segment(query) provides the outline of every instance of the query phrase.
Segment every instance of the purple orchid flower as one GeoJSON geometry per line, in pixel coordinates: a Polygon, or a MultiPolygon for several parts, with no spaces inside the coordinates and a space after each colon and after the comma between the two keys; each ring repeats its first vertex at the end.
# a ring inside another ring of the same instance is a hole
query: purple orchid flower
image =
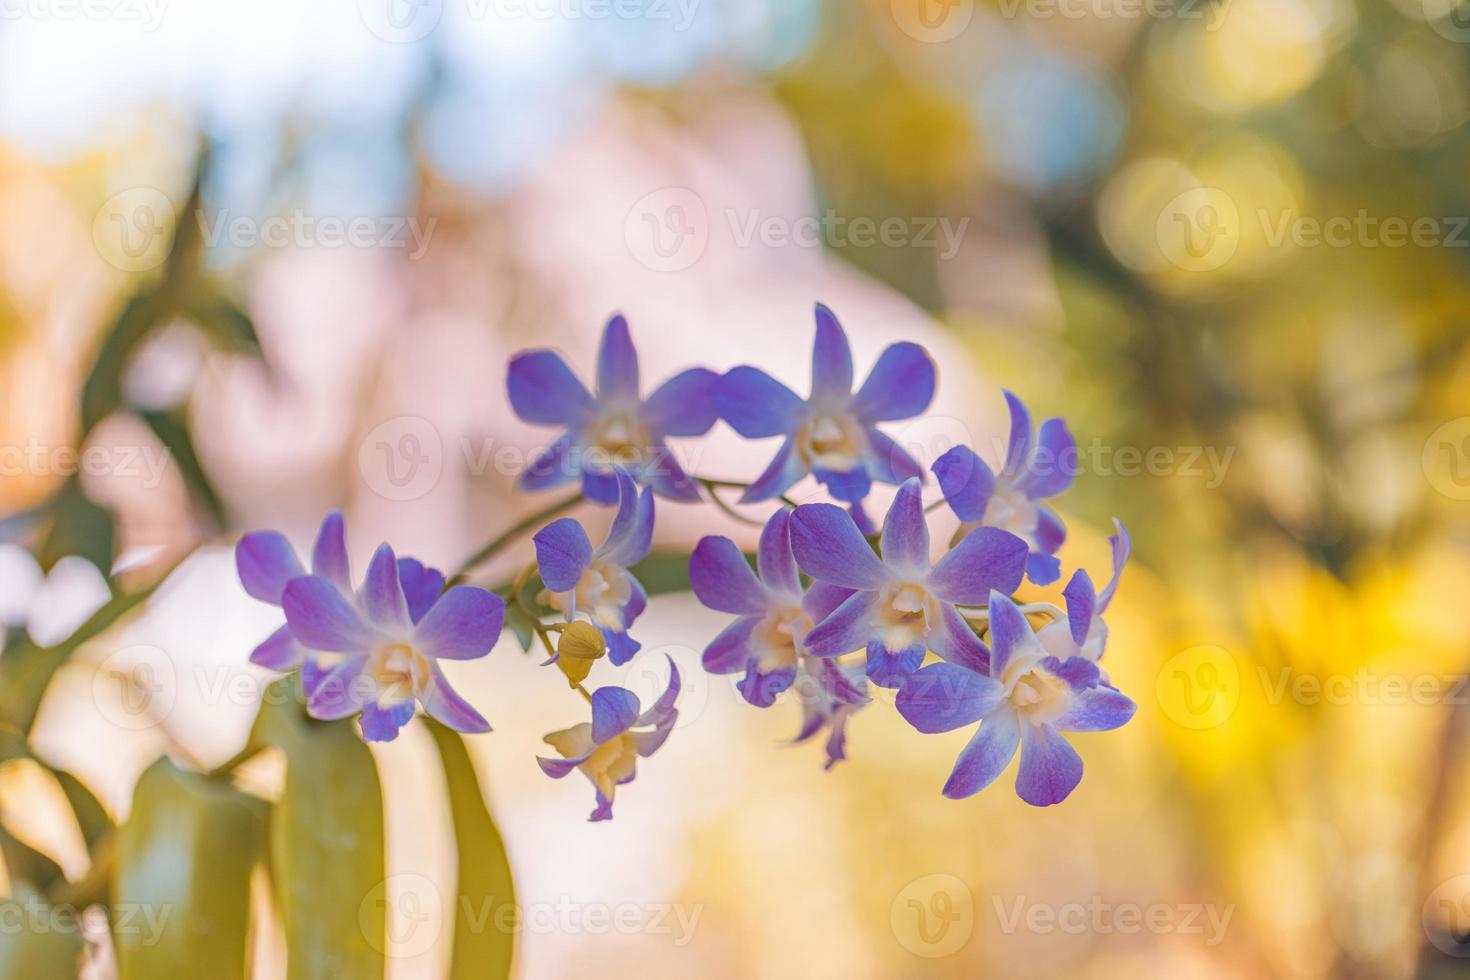
{"type": "Polygon", "coordinates": [[[899,713],[924,734],[947,732],[979,722],[980,727],[960,755],[942,793],[952,799],[966,798],[989,785],[1001,774],[1020,746],[1021,758],[1016,784],[1019,797],[1034,807],[1061,803],[1082,779],[1083,760],[1060,733],[1109,731],[1124,725],[1134,714],[1137,706],[1121,692],[1100,683],[1098,665],[1080,656],[1063,660],[1047,654],[1022,611],[1008,597],[996,592],[989,597],[990,637],[993,647],[986,670],[959,663],[934,663],[909,676],[896,700],[899,713]]]}
{"type": "Polygon", "coordinates": [[[615,471],[618,509],[604,542],[594,550],[583,526],[576,519],[564,518],[552,522],[533,536],[540,574],[545,588],[540,598],[546,605],[563,612],[570,623],[580,611],[600,630],[608,643],[609,658],[614,665],[625,664],[642,646],[626,633],[646,606],[647,596],[642,586],[628,569],[646,557],[651,547],[654,518],[654,498],[647,487],[640,494],[630,474],[619,466],[615,471]]]}
{"type": "Polygon", "coordinates": [[[737,686],[748,703],[766,708],[797,679],[798,668],[806,667],[815,679],[831,685],[830,692],[844,700],[865,700],[865,696],[843,681],[839,672],[825,669],[829,662],[811,658],[804,647],[807,633],[852,594],[852,590],[820,583],[804,588],[791,546],[791,508],[783,508],[772,515],[762,531],[757,553],[758,578],[737,546],[729,538],[712,536],[701,539],[688,562],[691,588],[704,605],[739,617],[707,646],[702,659],[706,670],[717,675],[746,671],[737,686]]]}
{"type": "MultiPolygon", "coordinates": [[[[236,547],[237,572],[248,595],[280,608],[286,587],[292,579],[307,575],[288,540],[277,531],[255,531],[242,536],[236,547]]],[[[324,673],[315,654],[297,641],[288,624],[284,624],[250,654],[250,662],[282,673],[300,669],[304,693],[309,697],[324,673]]],[[[345,543],[345,523],[341,511],[329,511],[320,526],[311,555],[311,572],[331,580],[351,604],[358,601],[351,584],[350,566],[345,543]]],[[[444,589],[444,575],[412,558],[398,559],[398,574],[414,620],[418,620],[444,589]]]]}
{"type": "Polygon", "coordinates": [[[1065,539],[1065,526],[1056,513],[1041,500],[1063,493],[1072,484],[1077,466],[1075,441],[1061,418],[1046,419],[1034,441],[1029,412],[1018,397],[1007,390],[1004,394],[1012,417],[1009,442],[1003,469],[998,477],[970,447],[955,446],[934,462],[932,469],[947,502],[963,523],[960,535],[980,526],[998,527],[1020,536],[1028,545],[1027,575],[1034,583],[1045,586],[1059,577],[1060,565],[1055,555],[1065,539]]]}
{"type": "Polygon", "coordinates": [[[681,685],[679,672],[670,658],[670,682],[664,693],[648,711],[642,711],[637,695],[620,687],[602,687],[591,695],[591,721],[548,734],[543,740],[561,754],[561,759],[537,758],[541,770],[553,778],[559,779],[579,768],[594,786],[596,805],[589,818],[593,822],[611,819],[616,787],[634,780],[637,758],[651,756],[665,743],[678,717],[675,704],[681,685]]]}
{"type": "MultiPolygon", "coordinates": [[[[1064,659],[1073,656],[1080,656],[1096,663],[1102,659],[1108,635],[1108,628],[1102,617],[1112,600],[1131,551],[1131,539],[1122,524],[1115,519],[1116,534],[1109,538],[1112,548],[1112,577],[1099,595],[1096,591],[1088,573],[1082,568],[1075,572],[1063,592],[1068,611],[1067,621],[1054,621],[1037,632],[1042,645],[1051,655],[1064,659]]],[[[1102,681],[1108,682],[1105,673],[1102,681]]]]}
{"type": "Polygon", "coordinates": [[[854,371],[849,343],[835,316],[827,307],[817,304],[810,396],[804,400],[762,370],[748,366],[736,367],[724,375],[712,391],[720,416],[744,438],[757,439],[781,436],[784,441],[770,465],[741,496],[744,503],[776,499],[810,472],[836,500],[855,504],[867,496],[872,480],[892,484],[923,475],[922,469],[896,442],[877,428],[879,422],[904,420],[922,413],[932,401],[936,380],[935,364],[922,347],[907,341],[886,347],[858,392],[853,393],[854,371]]]}
{"type": "Polygon", "coordinates": [[[291,577],[279,595],[293,641],[306,650],[310,665],[318,672],[307,691],[307,712],[314,717],[328,721],[361,713],[362,734],[366,741],[389,741],[413,717],[416,701],[434,718],[459,732],[488,732],[490,725],[451,688],[436,661],[476,659],[488,653],[498,639],[504,620],[504,601],[476,586],[457,586],[442,593],[443,575],[408,558],[400,562],[389,545],[383,544],[370,561],[361,589],[354,594],[346,580],[345,549],[340,564],[328,564],[329,572],[291,577]]]}
{"type": "Polygon", "coordinates": [[[806,635],[806,652],[818,657],[835,657],[866,648],[868,678],[882,687],[895,687],[921,664],[928,649],[945,659],[983,669],[987,652],[955,606],[982,603],[993,590],[1012,591],[1021,583],[1026,553],[1025,541],[997,528],[982,528],[964,537],[938,563],[930,566],[929,539],[919,480],[912,478],[902,484],[885,518],[881,538],[881,558],[875,554],[850,514],[830,503],[798,506],[791,521],[792,546],[800,568],[817,580],[855,592],[806,635]]]}
{"type": "Polygon", "coordinates": [[[645,400],[641,399],[638,359],[625,318],[618,314],[607,323],[597,357],[597,396],[590,394],[559,354],[547,349],[519,353],[509,365],[508,394],[517,416],[531,424],[564,426],[566,431],[528,467],[518,483],[520,489],[534,491],[551,489],[580,478],[585,496],[596,503],[611,505],[619,500],[614,466],[627,467],[637,481],[674,500],[700,500],[697,484],[682,469],[666,443],[666,437],[691,437],[706,434],[718,418],[710,393],[719,376],[706,368],[689,369],[664,382],[645,400]]]}
{"type": "Polygon", "coordinates": [[[846,728],[851,716],[869,702],[866,693],[866,679],[861,665],[844,664],[832,659],[809,658],[801,664],[802,675],[796,680],[796,690],[800,693],[803,713],[801,727],[791,744],[799,744],[812,738],[825,729],[829,730],[825,745],[826,759],[823,769],[829,771],[833,766],[846,758],[846,728]],[[844,698],[837,691],[849,692],[844,698]],[[835,681],[830,675],[838,675],[835,681]]]}

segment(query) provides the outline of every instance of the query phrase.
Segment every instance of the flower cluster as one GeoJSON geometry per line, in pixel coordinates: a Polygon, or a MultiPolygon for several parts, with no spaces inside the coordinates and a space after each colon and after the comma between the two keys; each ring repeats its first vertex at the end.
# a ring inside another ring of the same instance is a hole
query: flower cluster
{"type": "Polygon", "coordinates": [[[585,700],[588,719],[544,737],[557,756],[537,760],[557,780],[579,769],[595,787],[594,821],[611,818],[617,787],[634,779],[637,761],[664,746],[678,719],[679,669],[670,658],[668,687],[646,711],[633,692],[617,685],[583,686],[599,660],[623,668],[642,650],[631,634],[649,599],[643,582],[667,585],[673,567],[704,606],[734,618],[704,646],[703,667],[713,675],[735,675],[738,694],[758,709],[794,696],[802,707],[797,743],[826,732],[826,767],[845,759],[849,722],[879,688],[894,689],[898,713],[923,734],[977,726],[942,791],[947,797],[967,797],[994,781],[1020,748],[1017,792],[1035,806],[1061,802],[1080,781],[1082,761],[1061,733],[1109,730],[1126,723],[1135,707],[1098,666],[1108,634],[1104,616],[1131,548],[1125,530],[1117,525],[1111,579],[1099,593],[1085,569],[1076,571],[1061,592],[1067,609],[1015,599],[1025,580],[1042,587],[1058,580],[1065,525],[1046,501],[1070,487],[1076,445],[1060,418],[1034,429],[1025,405],[1008,391],[1011,437],[998,473],[968,446],[957,446],[932,463],[939,496],[926,505],[924,468],[879,425],[914,418],[929,408],[937,385],[935,363],[919,345],[903,342],[885,348],[858,390],[848,340],[832,311],[818,305],[809,396],[801,397],[757,367],[683,370],[642,398],[637,354],[622,316],[607,323],[597,357],[595,395],[552,350],[529,351],[511,360],[507,383],[510,405],[524,421],[562,430],[519,480],[521,490],[579,489],[531,523],[536,561],[493,591],[459,583],[515,535],[502,535],[451,578],[381,545],[354,590],[338,513],[324,520],[307,573],[283,536],[270,531],[247,534],[236,549],[239,574],[249,595],[282,608],[287,622],[256,649],[252,661],[280,671],[298,671],[309,714],[330,719],[359,715],[364,739],[391,740],[419,707],[459,732],[488,732],[487,722],[449,687],[437,661],[483,657],[508,623],[526,650],[538,642],[568,686],[585,700]],[[759,545],[749,557],[730,537],[707,536],[676,566],[652,556],[656,495],[675,502],[711,502],[730,518],[760,525],[759,545]],[[692,474],[677,458],[669,440],[705,435],[720,420],[746,439],[780,439],[772,462],[749,483],[692,474]],[[581,501],[615,507],[601,545],[578,518],[549,519],[581,501]],[[933,554],[927,514],[946,504],[961,523],[940,555],[933,554]],[[874,525],[864,507],[876,483],[897,487],[880,525],[874,525]],[[836,502],[795,504],[786,494],[808,475],[836,502]],[[741,504],[778,503],[762,522],[734,509],[717,494],[739,488],[741,504]]]}

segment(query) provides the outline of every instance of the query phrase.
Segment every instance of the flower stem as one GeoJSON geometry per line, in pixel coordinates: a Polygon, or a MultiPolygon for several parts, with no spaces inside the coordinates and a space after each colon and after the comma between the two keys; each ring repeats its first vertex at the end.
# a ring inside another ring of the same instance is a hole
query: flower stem
{"type": "Polygon", "coordinates": [[[489,542],[467,559],[446,584],[450,587],[463,583],[474,568],[488,560],[508,545],[542,522],[547,521],[572,508],[583,500],[583,495],[579,492],[526,517],[489,542]]]}
{"type": "Polygon", "coordinates": [[[717,488],[724,487],[726,483],[700,479],[699,481],[705,488],[712,502],[720,511],[738,522],[757,527],[763,527],[762,522],[746,516],[738,512],[720,497],[717,488]]]}
{"type": "MultiPolygon", "coordinates": [[[[1054,604],[1045,602],[1037,602],[1018,606],[1022,613],[1027,615],[1038,614],[1045,614],[1056,620],[1063,620],[1067,618],[1067,614],[1054,604]]],[[[989,619],[989,608],[981,608],[960,606],[959,608],[963,616],[968,619],[989,619]]]]}
{"type": "MultiPolygon", "coordinates": [[[[739,489],[744,490],[753,485],[747,482],[699,477],[692,477],[697,482],[704,485],[714,497],[713,488],[739,489]]],[[[797,502],[784,493],[775,498],[783,504],[794,508],[798,506],[797,502]]],[[[717,500],[717,504],[721,503],[717,500]]]]}

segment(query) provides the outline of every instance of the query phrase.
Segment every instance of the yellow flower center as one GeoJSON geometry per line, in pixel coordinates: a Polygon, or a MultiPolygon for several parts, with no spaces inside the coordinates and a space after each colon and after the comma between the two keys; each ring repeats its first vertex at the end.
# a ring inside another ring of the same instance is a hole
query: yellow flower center
{"type": "Polygon", "coordinates": [[[803,457],[815,467],[841,472],[851,470],[858,464],[865,441],[859,424],[852,415],[844,413],[814,415],[797,433],[797,446],[803,457]]]}
{"type": "MultiPolygon", "coordinates": [[[[599,560],[593,562],[583,573],[572,592],[577,610],[587,614],[595,624],[614,630],[623,630],[622,608],[632,596],[632,585],[626,570],[609,562],[599,560]]],[[[572,604],[566,593],[555,593],[543,590],[539,601],[565,614],[572,604]]]]}
{"type": "Polygon", "coordinates": [[[1064,714],[1070,702],[1069,689],[1065,681],[1039,669],[1040,656],[1034,654],[1022,654],[1015,657],[1008,666],[1002,681],[1007,691],[1007,698],[1015,711],[1036,725],[1053,722],[1064,714]]]}
{"type": "Polygon", "coordinates": [[[427,680],[429,669],[428,661],[410,645],[402,642],[391,642],[380,645],[372,651],[364,673],[372,679],[377,688],[377,701],[381,704],[397,703],[412,698],[427,680]]]}
{"type": "MultiPolygon", "coordinates": [[[[636,737],[630,732],[624,732],[596,748],[577,768],[586,775],[606,798],[613,799],[616,785],[635,773],[637,757],[636,737]]],[[[549,734],[543,739],[565,758],[576,757],[591,748],[591,724],[584,722],[570,728],[549,734]]]]}
{"type": "Polygon", "coordinates": [[[1039,520],[1036,504],[1018,489],[998,490],[989,500],[981,524],[1006,530],[1022,538],[1033,548],[1037,545],[1035,535],[1039,520]]]}
{"type": "Polygon", "coordinates": [[[810,617],[798,606],[787,606],[770,610],[752,635],[753,644],[759,652],[758,665],[760,670],[765,673],[793,666],[796,662],[799,648],[814,625],[810,617]]]}
{"type": "Polygon", "coordinates": [[[923,641],[929,632],[931,624],[937,622],[941,613],[937,600],[921,585],[913,583],[890,583],[881,589],[876,612],[876,619],[886,646],[890,650],[906,649],[923,641]]]}
{"type": "Polygon", "coordinates": [[[633,413],[615,412],[604,416],[597,421],[589,435],[590,453],[587,461],[592,469],[602,472],[611,472],[614,464],[633,469],[645,454],[649,443],[648,435],[633,413]]]}

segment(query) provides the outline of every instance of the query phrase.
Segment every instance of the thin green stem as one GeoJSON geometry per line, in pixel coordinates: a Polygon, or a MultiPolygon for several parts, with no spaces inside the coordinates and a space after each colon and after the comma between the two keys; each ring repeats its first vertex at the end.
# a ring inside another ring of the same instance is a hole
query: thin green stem
{"type": "MultiPolygon", "coordinates": [[[[713,487],[732,489],[748,489],[752,484],[747,482],[700,477],[694,477],[695,481],[704,485],[710,490],[713,497],[713,487]]],[[[800,505],[786,494],[781,494],[777,498],[781,503],[794,508],[800,505]]]]}
{"type": "Polygon", "coordinates": [[[706,489],[711,501],[720,511],[738,522],[757,527],[764,527],[763,523],[740,513],[724,501],[719,495],[718,488],[725,484],[704,480],[699,481],[706,489]]]}
{"type": "Polygon", "coordinates": [[[469,557],[449,580],[448,586],[462,584],[476,567],[486,562],[505,547],[540,524],[550,520],[575,506],[583,500],[583,495],[579,492],[526,517],[489,542],[469,557]]]}

